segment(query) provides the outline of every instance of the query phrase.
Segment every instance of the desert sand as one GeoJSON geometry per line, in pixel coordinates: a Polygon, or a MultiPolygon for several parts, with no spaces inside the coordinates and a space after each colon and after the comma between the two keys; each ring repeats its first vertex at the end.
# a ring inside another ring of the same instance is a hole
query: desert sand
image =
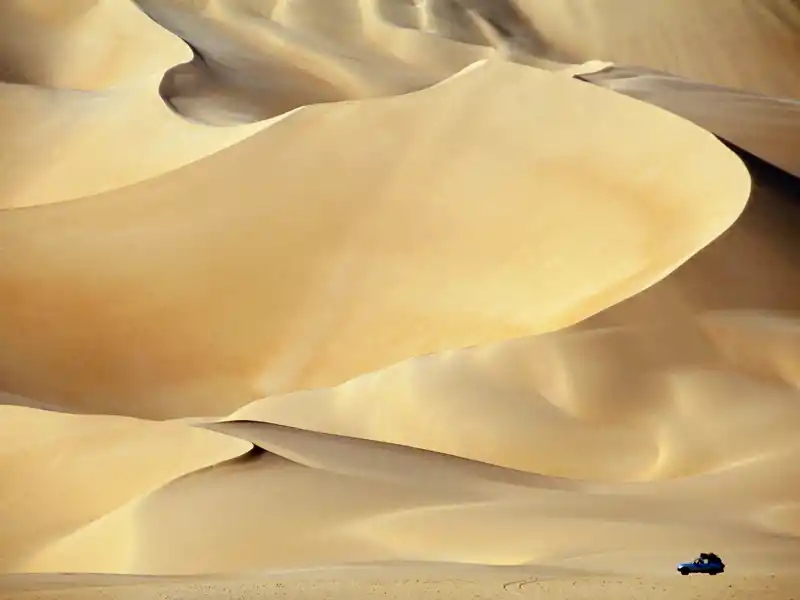
{"type": "Polygon", "coordinates": [[[0,8],[0,599],[475,598],[789,600],[800,592],[800,73],[800,6],[790,0],[414,0],[12,0],[0,8]],[[674,566],[708,550],[720,554],[728,566],[722,575],[681,577],[674,566]]]}

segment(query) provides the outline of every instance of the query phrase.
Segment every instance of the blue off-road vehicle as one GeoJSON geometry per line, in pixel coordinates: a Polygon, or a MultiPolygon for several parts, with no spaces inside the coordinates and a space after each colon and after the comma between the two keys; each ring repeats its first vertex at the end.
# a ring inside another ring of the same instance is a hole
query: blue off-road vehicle
{"type": "Polygon", "coordinates": [[[713,553],[701,553],[698,558],[691,562],[677,564],[677,571],[684,575],[688,575],[693,573],[715,575],[724,572],[725,565],[720,557],[713,553]]]}

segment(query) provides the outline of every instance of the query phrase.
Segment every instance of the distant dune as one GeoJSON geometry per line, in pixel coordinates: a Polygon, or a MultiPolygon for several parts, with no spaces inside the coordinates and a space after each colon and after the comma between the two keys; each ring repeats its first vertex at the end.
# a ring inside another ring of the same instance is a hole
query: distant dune
{"type": "Polygon", "coordinates": [[[787,600],[800,586],[800,242],[800,43],[800,6],[791,0],[493,0],[10,0],[0,5],[0,550],[0,599],[430,598],[691,599],[787,600]],[[674,564],[713,549],[728,565],[720,577],[680,577],[674,564]]]}

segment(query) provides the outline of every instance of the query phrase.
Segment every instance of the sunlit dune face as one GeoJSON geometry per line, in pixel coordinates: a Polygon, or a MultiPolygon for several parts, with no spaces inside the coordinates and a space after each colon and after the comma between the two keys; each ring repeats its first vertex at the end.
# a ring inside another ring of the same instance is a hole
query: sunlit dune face
{"type": "Polygon", "coordinates": [[[16,341],[3,366],[9,391],[57,404],[116,407],[114,412],[148,416],[180,416],[230,410],[255,397],[310,387],[327,386],[419,354],[555,330],[577,322],[654,284],[736,220],[749,194],[749,176],[738,158],[710,135],[668,114],[562,75],[498,61],[486,63],[428,90],[391,99],[320,106],[293,114],[235,146],[158,179],[87,200],[9,214],[2,222],[15,257],[0,284],[13,303],[0,319],[0,330],[16,341]],[[642,147],[639,135],[648,127],[658,142],[642,147]],[[602,121],[584,109],[588,102],[606,115],[602,121]]]}

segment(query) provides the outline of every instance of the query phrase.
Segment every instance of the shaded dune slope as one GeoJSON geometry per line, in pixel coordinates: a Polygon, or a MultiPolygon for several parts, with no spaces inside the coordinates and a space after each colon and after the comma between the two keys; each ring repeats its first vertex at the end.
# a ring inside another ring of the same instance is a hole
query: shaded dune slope
{"type": "MultiPolygon", "coordinates": [[[[785,0],[720,0],[678,5],[672,0],[660,0],[631,8],[624,0],[566,1],[561,3],[520,0],[432,0],[420,2],[330,0],[323,5],[315,2],[211,1],[198,5],[177,0],[137,0],[137,4],[156,21],[186,41],[194,52],[194,59],[167,71],[160,89],[169,106],[188,118],[217,125],[266,119],[304,105],[409,92],[439,82],[474,61],[494,56],[549,69],[577,68],[588,61],[607,61],[661,70],[702,82],[780,97],[800,98],[800,81],[795,70],[782,67],[800,59],[800,8],[785,0]],[[725,28],[703,27],[703,23],[725,22],[725,28]]],[[[599,64],[582,67],[587,72],[596,71],[599,64]]]]}

